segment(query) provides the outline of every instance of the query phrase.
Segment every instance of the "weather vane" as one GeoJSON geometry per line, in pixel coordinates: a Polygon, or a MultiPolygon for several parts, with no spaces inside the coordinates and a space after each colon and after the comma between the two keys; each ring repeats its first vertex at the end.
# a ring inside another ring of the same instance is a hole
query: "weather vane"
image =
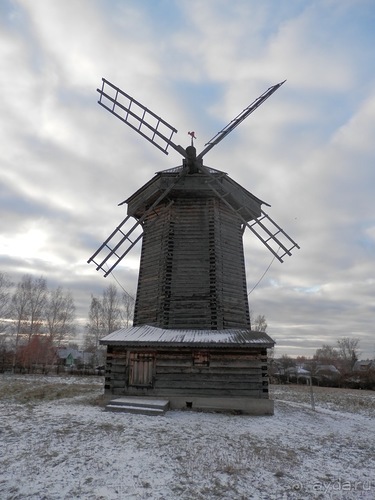
{"type": "Polygon", "coordinates": [[[197,139],[194,131],[189,131],[188,134],[189,135],[191,136],[191,146],[194,146],[193,140],[196,139],[197,139]]]}

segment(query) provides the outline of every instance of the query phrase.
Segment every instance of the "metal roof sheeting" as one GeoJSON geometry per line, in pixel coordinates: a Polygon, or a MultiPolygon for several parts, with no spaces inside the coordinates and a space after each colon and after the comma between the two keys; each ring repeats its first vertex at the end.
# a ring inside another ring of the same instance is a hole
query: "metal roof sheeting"
{"type": "Polygon", "coordinates": [[[260,332],[247,329],[203,330],[175,329],[164,329],[146,325],[141,325],[118,330],[101,339],[100,343],[106,345],[121,345],[126,346],[135,345],[152,346],[169,345],[185,347],[190,346],[198,346],[202,347],[203,345],[219,347],[237,346],[260,347],[273,347],[275,342],[264,332],[260,332]]]}

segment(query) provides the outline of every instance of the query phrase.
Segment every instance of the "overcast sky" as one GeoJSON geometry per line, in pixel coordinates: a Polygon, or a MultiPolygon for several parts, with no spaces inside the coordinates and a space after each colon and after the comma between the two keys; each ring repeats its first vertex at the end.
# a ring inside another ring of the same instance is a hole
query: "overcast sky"
{"type": "MultiPolygon", "coordinates": [[[[252,0],[0,0],[0,125],[1,129],[0,168],[0,269],[17,282],[25,273],[46,277],[50,288],[60,285],[72,291],[82,323],[87,316],[91,293],[98,294],[115,278],[104,278],[86,261],[126,214],[126,206],[117,206],[151,178],[154,172],[182,164],[180,155],[173,150],[166,156],[97,104],[97,89],[103,76],[161,116],[179,131],[174,141],[185,147],[189,144],[188,130],[195,130],[197,150],[267,88],[287,78],[287,82],[231,134],[205,156],[205,164],[223,171],[271,206],[266,212],[302,246],[281,264],[276,259],[249,297],[251,310],[266,316],[269,334],[277,341],[277,354],[311,355],[324,343],[333,344],[341,337],[359,337],[362,357],[373,357],[375,352],[375,196],[375,4],[373,0],[258,1],[252,0]]],[[[273,256],[249,233],[244,237],[249,293],[270,265],[273,256]]],[[[139,247],[115,270],[115,277],[129,293],[135,294],[139,256],[139,247]]]]}

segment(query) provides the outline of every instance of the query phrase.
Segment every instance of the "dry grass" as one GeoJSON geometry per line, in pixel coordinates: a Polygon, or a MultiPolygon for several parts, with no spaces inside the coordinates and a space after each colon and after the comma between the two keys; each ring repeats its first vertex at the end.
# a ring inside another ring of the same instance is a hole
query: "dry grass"
{"type": "MultiPolygon", "coordinates": [[[[313,386],[314,401],[320,407],[339,411],[372,415],[375,413],[375,391],[352,389],[346,389],[326,387],[321,387],[313,386]]],[[[288,385],[271,385],[270,397],[275,400],[282,400],[307,405],[311,405],[311,388],[305,385],[299,385],[292,384],[288,385]]]]}
{"type": "Polygon", "coordinates": [[[101,380],[99,385],[96,377],[91,381],[86,378],[81,382],[74,378],[74,383],[67,378],[66,380],[56,377],[33,377],[28,375],[23,377],[18,375],[12,376],[7,375],[0,378],[0,400],[11,400],[22,404],[31,403],[36,403],[42,401],[48,401],[66,398],[73,398],[79,396],[92,396],[87,400],[93,404],[99,404],[101,396],[97,394],[98,390],[102,388],[101,380]]]}

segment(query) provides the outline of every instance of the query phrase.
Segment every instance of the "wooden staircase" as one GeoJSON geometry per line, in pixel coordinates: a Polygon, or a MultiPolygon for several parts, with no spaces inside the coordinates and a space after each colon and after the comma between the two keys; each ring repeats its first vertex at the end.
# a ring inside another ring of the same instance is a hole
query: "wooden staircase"
{"type": "Polygon", "coordinates": [[[169,400],[159,400],[146,398],[136,397],[121,397],[112,400],[106,405],[105,410],[106,411],[147,415],[155,416],[160,415],[164,415],[169,408],[169,400]]]}

